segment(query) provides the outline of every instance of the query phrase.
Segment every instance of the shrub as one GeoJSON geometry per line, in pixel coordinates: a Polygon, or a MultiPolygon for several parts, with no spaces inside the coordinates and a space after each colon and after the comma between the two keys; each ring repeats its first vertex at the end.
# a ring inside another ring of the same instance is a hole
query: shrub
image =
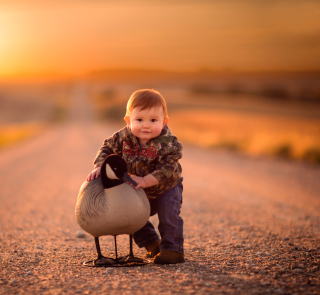
{"type": "Polygon", "coordinates": [[[290,96],[290,94],[287,89],[281,86],[269,86],[265,87],[259,91],[258,92],[259,95],[271,98],[278,99],[288,99],[290,96]]]}
{"type": "Polygon", "coordinates": [[[246,92],[240,85],[232,84],[228,85],[225,89],[225,93],[229,94],[230,95],[236,95],[245,94],[246,92]]]}
{"type": "Polygon", "coordinates": [[[203,84],[201,84],[197,85],[191,86],[189,91],[194,95],[204,95],[202,94],[208,95],[217,93],[217,92],[212,86],[203,84]]]}
{"type": "Polygon", "coordinates": [[[104,119],[116,121],[122,121],[124,117],[125,113],[123,107],[123,105],[113,105],[103,111],[102,114],[102,119],[104,119]]]}
{"type": "Polygon", "coordinates": [[[230,141],[222,141],[218,142],[212,145],[213,148],[220,148],[225,149],[231,151],[236,151],[240,150],[240,147],[238,143],[230,141]]]}
{"type": "Polygon", "coordinates": [[[275,149],[275,155],[282,158],[288,159],[293,157],[292,150],[292,148],[290,144],[283,144],[275,149]]]}
{"type": "Polygon", "coordinates": [[[316,164],[320,164],[320,150],[316,148],[308,148],[304,153],[302,158],[306,161],[312,163],[316,164]]]}

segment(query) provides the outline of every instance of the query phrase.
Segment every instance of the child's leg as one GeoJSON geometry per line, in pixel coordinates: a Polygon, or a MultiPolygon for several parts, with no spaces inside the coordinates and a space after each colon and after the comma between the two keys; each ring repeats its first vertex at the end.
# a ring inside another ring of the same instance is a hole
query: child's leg
{"type": "Polygon", "coordinates": [[[156,199],[153,208],[158,214],[159,220],[159,227],[158,227],[161,237],[160,250],[172,250],[184,254],[183,244],[184,240],[183,235],[183,220],[180,216],[180,212],[182,201],[182,196],[183,186],[181,182],[178,185],[168,191],[164,193],[156,199]]]}
{"type": "Polygon", "coordinates": [[[154,228],[153,224],[149,221],[148,221],[146,225],[138,231],[134,233],[133,237],[135,242],[139,247],[140,248],[146,247],[151,244],[154,243],[159,240],[159,237],[157,233],[154,228]]]}
{"type": "MultiPolygon", "coordinates": [[[[182,202],[182,193],[183,189],[182,182],[176,186],[155,199],[150,199],[151,215],[152,216],[158,213],[159,220],[159,224],[158,228],[161,236],[162,241],[160,247],[163,250],[172,250],[183,254],[183,219],[179,216],[182,202]]],[[[133,235],[134,241],[140,248],[149,246],[149,245],[158,241],[159,237],[151,222],[148,221],[147,224],[133,235]]]]}
{"type": "Polygon", "coordinates": [[[151,202],[151,211],[158,213],[159,221],[159,230],[161,238],[161,242],[160,247],[161,250],[172,250],[183,254],[183,221],[180,216],[180,212],[182,201],[182,195],[183,187],[181,182],[173,188],[167,191],[151,202]]]}

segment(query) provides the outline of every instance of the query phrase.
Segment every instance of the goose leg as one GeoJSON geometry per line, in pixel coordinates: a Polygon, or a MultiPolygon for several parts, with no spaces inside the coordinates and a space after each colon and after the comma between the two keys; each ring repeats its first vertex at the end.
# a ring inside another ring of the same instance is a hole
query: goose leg
{"type": "Polygon", "coordinates": [[[99,242],[99,238],[97,237],[93,238],[95,239],[95,243],[98,256],[98,259],[102,258],[104,256],[102,256],[99,242]]]}
{"type": "Polygon", "coordinates": [[[101,253],[100,245],[99,243],[99,239],[100,238],[96,237],[93,239],[95,240],[96,250],[97,250],[98,258],[92,262],[94,266],[104,266],[113,265],[114,263],[114,261],[110,258],[104,257],[101,253]]]}
{"type": "Polygon", "coordinates": [[[117,250],[117,243],[116,236],[114,236],[115,250],[116,259],[118,259],[117,250]]]}
{"type": "Polygon", "coordinates": [[[129,255],[130,257],[134,257],[133,252],[133,242],[132,244],[133,236],[131,235],[129,235],[129,239],[130,247],[129,255]]]}

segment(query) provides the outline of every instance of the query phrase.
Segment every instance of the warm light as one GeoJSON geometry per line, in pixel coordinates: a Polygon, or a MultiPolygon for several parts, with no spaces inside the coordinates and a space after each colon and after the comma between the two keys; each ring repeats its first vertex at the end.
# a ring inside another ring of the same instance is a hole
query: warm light
{"type": "Polygon", "coordinates": [[[0,14],[0,76],[6,74],[8,71],[8,67],[10,63],[7,57],[8,57],[9,48],[8,35],[6,31],[6,25],[0,14]]]}
{"type": "Polygon", "coordinates": [[[39,1],[5,0],[0,2],[0,75],[24,73],[34,74],[47,72],[70,73],[74,74],[107,68],[152,68],[178,70],[194,70],[200,68],[247,70],[279,70],[320,69],[320,44],[317,40],[320,23],[317,12],[320,8],[320,2],[310,1],[303,1],[290,5],[285,1],[279,3],[255,1],[199,1],[195,2],[145,1],[88,1],[39,1]]]}

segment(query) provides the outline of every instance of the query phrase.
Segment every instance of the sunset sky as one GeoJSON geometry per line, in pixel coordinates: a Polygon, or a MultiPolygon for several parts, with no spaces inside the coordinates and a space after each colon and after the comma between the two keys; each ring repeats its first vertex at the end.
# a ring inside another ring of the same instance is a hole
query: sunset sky
{"type": "Polygon", "coordinates": [[[216,70],[301,70],[320,69],[320,1],[314,0],[199,0],[61,0],[0,0],[0,77],[20,75],[37,75],[54,73],[69,74],[79,74],[94,70],[113,68],[147,68],[179,71],[209,68],[216,70]]]}

